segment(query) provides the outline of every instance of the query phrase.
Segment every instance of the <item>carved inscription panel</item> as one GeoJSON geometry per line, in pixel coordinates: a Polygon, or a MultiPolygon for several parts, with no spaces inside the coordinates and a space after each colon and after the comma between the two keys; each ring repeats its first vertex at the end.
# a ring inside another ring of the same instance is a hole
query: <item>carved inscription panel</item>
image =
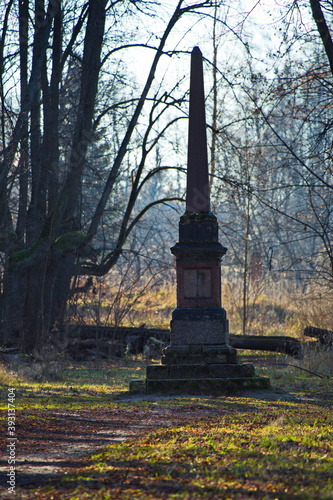
{"type": "Polygon", "coordinates": [[[212,297],[212,272],[211,268],[202,268],[198,269],[183,269],[184,287],[184,298],[187,299],[203,298],[207,298],[207,299],[212,297]]]}

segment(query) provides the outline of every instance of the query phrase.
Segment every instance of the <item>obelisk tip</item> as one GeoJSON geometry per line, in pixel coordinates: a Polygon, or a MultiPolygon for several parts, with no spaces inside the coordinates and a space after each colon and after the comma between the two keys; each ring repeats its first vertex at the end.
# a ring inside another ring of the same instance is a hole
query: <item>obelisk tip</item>
{"type": "Polygon", "coordinates": [[[190,89],[189,112],[188,151],[187,176],[186,209],[187,212],[210,212],[210,206],[208,168],[207,144],[206,131],[205,102],[203,72],[203,60],[201,50],[196,46],[193,50],[191,56],[191,66],[190,89]]]}

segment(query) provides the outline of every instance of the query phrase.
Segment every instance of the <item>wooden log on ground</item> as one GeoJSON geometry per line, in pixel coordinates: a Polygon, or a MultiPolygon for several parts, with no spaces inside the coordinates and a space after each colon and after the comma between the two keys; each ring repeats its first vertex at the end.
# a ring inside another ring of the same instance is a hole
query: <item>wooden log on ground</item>
{"type": "Polygon", "coordinates": [[[238,349],[244,349],[264,351],[278,352],[296,357],[300,357],[302,353],[302,342],[292,337],[278,336],[267,336],[245,335],[229,335],[229,345],[238,349]]]}
{"type": "Polygon", "coordinates": [[[93,325],[75,325],[72,324],[65,327],[66,334],[70,339],[75,340],[76,348],[76,353],[85,345],[84,341],[88,342],[90,347],[97,344],[102,345],[101,342],[105,342],[110,341],[118,344],[118,353],[136,354],[143,353],[145,346],[149,339],[153,338],[167,344],[170,340],[170,332],[168,329],[146,328],[145,325],[138,327],[105,326],[93,325]]]}
{"type": "MultiPolygon", "coordinates": [[[[83,347],[85,338],[89,342],[89,347],[102,341],[109,340],[117,342],[123,346],[121,350],[130,347],[126,352],[134,354],[143,352],[144,346],[150,338],[157,339],[167,344],[170,340],[170,330],[166,329],[158,329],[142,327],[108,327],[85,325],[81,325],[72,329],[70,336],[79,340],[79,345],[83,347]]],[[[299,340],[292,337],[282,336],[237,335],[230,334],[229,339],[230,345],[238,349],[244,349],[284,353],[296,357],[301,357],[303,343],[299,340]]]]}
{"type": "Polygon", "coordinates": [[[304,330],[304,336],[310,337],[317,338],[322,345],[327,346],[333,347],[333,331],[314,327],[312,326],[307,326],[304,330]]]}
{"type": "Polygon", "coordinates": [[[128,335],[132,336],[149,337],[153,337],[162,340],[168,341],[170,336],[170,331],[167,329],[147,328],[143,325],[139,327],[106,326],[94,325],[79,325],[72,324],[64,326],[64,331],[70,338],[91,339],[93,338],[99,340],[105,339],[114,340],[124,340],[128,335]]]}
{"type": "Polygon", "coordinates": [[[67,350],[73,359],[78,360],[82,360],[89,356],[93,354],[98,357],[108,358],[111,357],[123,357],[125,350],[125,346],[119,342],[105,341],[93,339],[76,339],[68,344],[67,350]]]}

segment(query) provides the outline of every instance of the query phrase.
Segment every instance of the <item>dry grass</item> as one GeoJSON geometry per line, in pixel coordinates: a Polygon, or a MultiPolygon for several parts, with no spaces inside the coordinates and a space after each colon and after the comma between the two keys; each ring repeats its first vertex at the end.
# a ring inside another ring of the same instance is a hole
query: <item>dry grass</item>
{"type": "Polygon", "coordinates": [[[169,328],[171,314],[176,305],[176,287],[154,276],[149,278],[142,277],[138,279],[120,278],[118,275],[99,278],[95,285],[87,294],[79,294],[72,299],[68,308],[68,320],[81,323],[88,324],[129,326],[140,326],[144,323],[147,327],[164,328],[169,328]]]}
{"type": "MultiPolygon", "coordinates": [[[[269,280],[256,287],[249,287],[247,301],[247,334],[292,336],[298,338],[302,338],[304,328],[309,325],[324,329],[333,330],[333,292],[325,291],[317,285],[309,285],[306,290],[285,288],[282,294],[283,283],[276,284],[269,280]]],[[[227,312],[231,332],[237,334],[242,333],[243,302],[241,281],[232,284],[226,282],[222,287],[223,294],[222,298],[223,306],[227,312]]]]}
{"type": "Polygon", "coordinates": [[[18,377],[17,373],[16,373],[7,366],[0,364],[0,387],[8,387],[14,385],[16,386],[19,377],[18,377]]]}
{"type": "Polygon", "coordinates": [[[333,377],[333,348],[329,347],[321,346],[306,345],[303,349],[303,358],[299,361],[299,365],[304,368],[313,372],[319,373],[325,376],[329,377],[333,377]]]}
{"type": "MultiPolygon", "coordinates": [[[[72,303],[70,307],[70,319],[90,324],[117,324],[127,326],[139,326],[144,324],[148,327],[169,328],[172,312],[176,305],[176,283],[164,283],[157,285],[155,281],[141,279],[140,282],[116,287],[110,280],[102,281],[88,294],[78,297],[76,303],[72,303]]],[[[309,286],[306,292],[285,289],[285,293],[281,293],[281,283],[278,291],[274,283],[267,281],[259,287],[250,288],[247,301],[247,334],[270,335],[283,335],[301,338],[306,325],[312,325],[320,328],[333,329],[333,297],[327,294],[323,294],[321,289],[314,286],[309,286]]],[[[242,333],[242,327],[243,307],[241,281],[232,284],[224,282],[222,288],[222,304],[227,312],[231,332],[237,334],[242,333]]]]}
{"type": "Polygon", "coordinates": [[[129,312],[124,321],[131,326],[139,326],[144,323],[147,327],[170,328],[171,313],[176,306],[176,291],[175,286],[165,285],[162,287],[157,287],[154,289],[147,290],[139,299],[134,306],[129,312]]]}
{"type": "MultiPolygon", "coordinates": [[[[308,286],[307,290],[289,290],[285,287],[284,294],[282,283],[277,287],[275,283],[267,281],[249,290],[247,306],[248,320],[246,334],[268,335],[276,335],[291,336],[302,339],[305,326],[310,325],[320,328],[333,329],[333,297],[315,285],[308,286]]],[[[100,310],[95,316],[103,319],[104,324],[109,320],[110,324],[114,323],[111,318],[121,317],[120,324],[126,326],[142,326],[160,328],[169,328],[172,312],[176,305],[176,284],[165,283],[158,286],[150,286],[148,282],[141,281],[139,286],[129,286],[121,292],[108,286],[100,287],[99,294],[91,294],[85,298],[84,312],[100,310]],[[117,294],[117,300],[112,299],[112,294],[117,294]]],[[[242,305],[241,282],[232,284],[224,282],[222,288],[223,293],[222,304],[227,312],[231,333],[238,334],[242,333],[242,305]]],[[[333,355],[330,349],[312,347],[304,350],[304,356],[301,366],[312,371],[323,372],[331,377],[333,368],[333,355]]],[[[87,322],[93,321],[91,315],[87,322]]]]}

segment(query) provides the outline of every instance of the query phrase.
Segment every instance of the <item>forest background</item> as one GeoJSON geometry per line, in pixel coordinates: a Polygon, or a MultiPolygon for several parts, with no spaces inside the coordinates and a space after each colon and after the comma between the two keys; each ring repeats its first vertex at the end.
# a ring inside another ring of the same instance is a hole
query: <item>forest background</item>
{"type": "Polygon", "coordinates": [[[220,242],[229,249],[222,265],[224,305],[233,319],[232,330],[247,333],[276,333],[276,324],[283,324],[290,332],[312,322],[317,327],[332,328],[333,253],[332,242],[333,205],[332,128],[332,92],[333,46],[330,28],[333,17],[332,4],[325,0],[204,2],[129,0],[7,0],[0,5],[1,32],[0,45],[0,345],[18,345],[28,352],[39,350],[61,331],[62,325],[69,320],[102,324],[140,324],[166,326],[175,303],[173,262],[169,249],[177,240],[177,223],[184,210],[189,76],[189,54],[194,45],[199,45],[205,57],[206,104],[212,207],[220,223],[220,242]]]}

